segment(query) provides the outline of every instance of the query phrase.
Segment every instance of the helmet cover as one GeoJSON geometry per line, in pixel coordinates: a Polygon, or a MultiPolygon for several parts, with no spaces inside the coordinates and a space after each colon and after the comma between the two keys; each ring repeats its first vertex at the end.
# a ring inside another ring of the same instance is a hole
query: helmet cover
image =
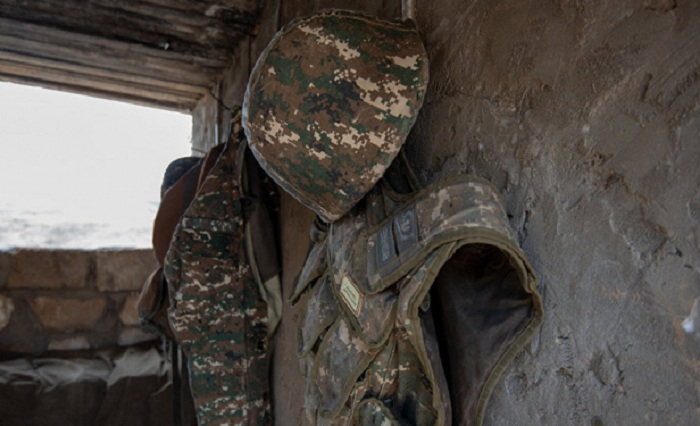
{"type": "Polygon", "coordinates": [[[409,21],[386,21],[347,11],[332,10],[294,21],[280,30],[262,53],[251,74],[243,106],[243,123],[251,150],[263,168],[281,187],[327,222],[332,222],[345,214],[374,186],[397,155],[417,117],[428,84],[428,57],[414,24],[409,21]]]}

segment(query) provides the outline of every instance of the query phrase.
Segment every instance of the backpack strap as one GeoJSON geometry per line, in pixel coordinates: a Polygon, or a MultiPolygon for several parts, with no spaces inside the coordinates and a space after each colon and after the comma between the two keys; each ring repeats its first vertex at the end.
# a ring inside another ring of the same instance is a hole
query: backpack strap
{"type": "Polygon", "coordinates": [[[271,193],[274,189],[268,179],[266,185],[264,174],[250,151],[246,149],[247,143],[243,140],[238,155],[242,155],[241,168],[241,196],[243,201],[245,221],[245,244],[247,257],[254,277],[258,285],[261,296],[267,305],[268,323],[268,336],[272,335],[281,319],[283,302],[282,296],[278,250],[278,234],[273,216],[275,212],[276,193],[271,193]]]}

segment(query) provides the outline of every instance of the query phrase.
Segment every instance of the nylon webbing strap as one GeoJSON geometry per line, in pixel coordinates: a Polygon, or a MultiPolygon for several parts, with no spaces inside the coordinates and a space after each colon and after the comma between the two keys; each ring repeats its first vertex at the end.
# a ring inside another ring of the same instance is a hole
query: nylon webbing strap
{"type": "Polygon", "coordinates": [[[518,251],[503,206],[501,196],[493,186],[485,180],[472,176],[459,176],[428,186],[401,204],[400,208],[376,226],[368,227],[363,216],[333,226],[329,235],[330,253],[335,282],[341,284],[343,275],[349,275],[361,294],[375,293],[390,285],[417,266],[427,254],[442,244],[467,238],[476,239],[506,247],[514,252],[518,251]]]}

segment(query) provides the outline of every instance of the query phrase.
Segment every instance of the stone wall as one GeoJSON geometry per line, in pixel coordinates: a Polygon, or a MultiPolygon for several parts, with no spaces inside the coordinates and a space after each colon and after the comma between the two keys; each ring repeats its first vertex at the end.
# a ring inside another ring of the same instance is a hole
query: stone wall
{"type": "Polygon", "coordinates": [[[97,349],[115,346],[125,346],[158,338],[141,330],[136,309],[136,302],[144,281],[157,265],[151,250],[101,250],[95,251],[22,249],[11,252],[0,252],[0,351],[8,353],[39,355],[49,351],[97,349]]]}

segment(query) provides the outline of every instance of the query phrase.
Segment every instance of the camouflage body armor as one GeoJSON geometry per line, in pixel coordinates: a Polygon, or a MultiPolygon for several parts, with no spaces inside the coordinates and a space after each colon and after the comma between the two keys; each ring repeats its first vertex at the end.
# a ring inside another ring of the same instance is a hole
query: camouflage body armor
{"type": "Polygon", "coordinates": [[[390,190],[384,181],[347,215],[323,230],[322,226],[311,233],[314,242],[292,298],[296,302],[306,293],[305,317],[300,326],[299,343],[302,371],[307,377],[306,409],[309,420],[318,425],[425,425],[480,424],[493,386],[505,367],[529,340],[541,322],[542,307],[533,270],[514,240],[499,194],[487,181],[474,177],[465,176],[450,179],[410,195],[399,195],[390,190]]]}
{"type": "Polygon", "coordinates": [[[250,215],[246,211],[241,180],[243,163],[244,141],[239,148],[233,137],[223,150],[178,224],[164,262],[165,276],[169,285],[170,305],[168,312],[170,325],[176,340],[182,347],[189,360],[191,388],[200,425],[271,425],[269,394],[270,337],[278,317],[271,311],[272,304],[264,280],[260,280],[246,240],[250,215]]]}

